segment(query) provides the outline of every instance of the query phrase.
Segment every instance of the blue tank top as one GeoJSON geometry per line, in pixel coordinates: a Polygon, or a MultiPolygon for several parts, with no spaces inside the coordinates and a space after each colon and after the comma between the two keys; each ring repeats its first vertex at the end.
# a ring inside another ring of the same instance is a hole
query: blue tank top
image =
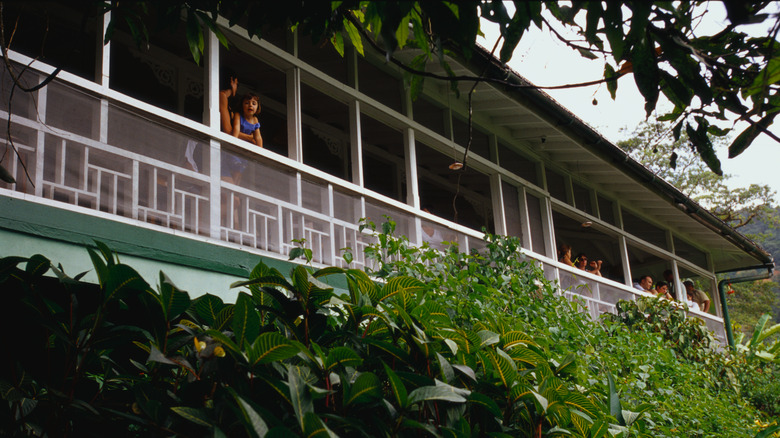
{"type": "Polygon", "coordinates": [[[253,124],[248,122],[240,113],[240,132],[244,133],[245,134],[252,134],[255,130],[260,128],[260,123],[253,124]]]}

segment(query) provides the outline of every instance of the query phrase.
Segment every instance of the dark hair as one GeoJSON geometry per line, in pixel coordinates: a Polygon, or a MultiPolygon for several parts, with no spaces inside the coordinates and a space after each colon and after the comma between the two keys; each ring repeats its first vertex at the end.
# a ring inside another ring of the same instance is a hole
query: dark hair
{"type": "Polygon", "coordinates": [[[255,114],[257,114],[261,112],[261,110],[260,99],[258,95],[250,92],[251,93],[247,93],[242,97],[241,101],[242,105],[246,100],[254,99],[258,102],[258,106],[257,110],[255,114]]]}
{"type": "Polygon", "coordinates": [[[665,286],[668,287],[668,283],[664,281],[660,281],[656,283],[656,289],[660,288],[665,286]]]}
{"type": "Polygon", "coordinates": [[[238,77],[233,70],[227,67],[222,67],[220,71],[219,84],[219,90],[224,90],[231,89],[231,79],[238,77]]]}

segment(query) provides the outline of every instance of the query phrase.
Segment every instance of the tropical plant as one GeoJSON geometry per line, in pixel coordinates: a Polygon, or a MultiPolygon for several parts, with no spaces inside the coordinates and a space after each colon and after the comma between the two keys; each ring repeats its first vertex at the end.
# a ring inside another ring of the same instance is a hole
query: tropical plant
{"type": "Polygon", "coordinates": [[[662,318],[616,317],[594,322],[542,275],[540,268],[520,255],[517,239],[486,235],[485,250],[471,254],[411,247],[406,239],[381,232],[368,254],[376,258],[378,278],[356,269],[294,265],[287,276],[260,262],[245,280],[232,285],[241,289],[232,305],[209,293],[193,299],[161,273],[155,290],[102,244],[89,250],[99,284],[84,283],[82,273],[72,279],[43,256],[0,258],[0,280],[7,317],[1,321],[3,333],[11,333],[7,353],[0,358],[0,435],[141,436],[474,436],[750,436],[753,417],[768,425],[771,419],[749,408],[732,409],[743,402],[732,381],[734,364],[713,352],[699,326],[677,318],[677,309],[655,309],[667,313],[667,334],[656,330],[662,318]]]}

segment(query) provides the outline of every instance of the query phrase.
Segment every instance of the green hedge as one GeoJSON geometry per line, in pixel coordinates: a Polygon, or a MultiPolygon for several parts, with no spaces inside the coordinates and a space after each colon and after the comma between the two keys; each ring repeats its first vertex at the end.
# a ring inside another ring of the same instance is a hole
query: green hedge
{"type": "Polygon", "coordinates": [[[88,250],[100,282],[96,286],[68,276],[43,256],[0,259],[5,316],[0,322],[8,342],[0,363],[0,435],[7,436],[285,436],[430,436],[458,437],[497,436],[753,436],[772,419],[744,402],[734,378],[734,361],[712,350],[708,333],[683,318],[671,332],[641,317],[658,304],[652,301],[638,313],[626,302],[617,316],[591,322],[576,302],[566,301],[532,261],[519,255],[517,239],[488,236],[486,250],[478,254],[462,254],[454,248],[443,254],[426,247],[414,249],[405,239],[392,237],[392,223],[388,223],[367,256],[379,268],[374,272],[331,267],[318,270],[301,264],[286,275],[259,262],[248,280],[232,285],[241,289],[235,304],[207,294],[194,299],[161,273],[155,289],[102,244],[88,250]],[[340,294],[322,281],[337,275],[349,286],[340,294]]]}

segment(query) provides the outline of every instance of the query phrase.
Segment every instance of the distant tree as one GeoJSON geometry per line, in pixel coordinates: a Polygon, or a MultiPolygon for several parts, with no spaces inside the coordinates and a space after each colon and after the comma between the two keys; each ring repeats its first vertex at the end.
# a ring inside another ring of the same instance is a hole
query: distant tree
{"type": "MultiPolygon", "coordinates": [[[[774,208],[776,192],[766,185],[752,184],[746,187],[733,187],[728,184],[732,176],[727,174],[719,175],[710,170],[697,154],[689,142],[688,136],[684,133],[675,141],[667,126],[657,122],[644,122],[635,129],[629,139],[619,142],[618,146],[659,176],[678,188],[681,192],[711,211],[722,220],[735,229],[741,228],[756,221],[764,223],[763,232],[751,236],[763,241],[774,234],[774,228],[780,224],[780,210],[774,208]]],[[[715,139],[715,147],[725,147],[725,139],[715,139]]]]}

